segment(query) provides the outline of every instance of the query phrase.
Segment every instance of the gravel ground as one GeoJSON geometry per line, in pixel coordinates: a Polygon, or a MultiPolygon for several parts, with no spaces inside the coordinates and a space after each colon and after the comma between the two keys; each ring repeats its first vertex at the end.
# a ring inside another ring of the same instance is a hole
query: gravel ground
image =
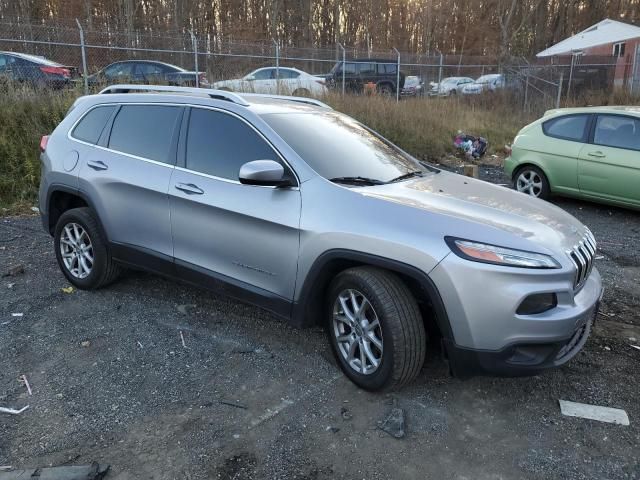
{"type": "MultiPolygon", "coordinates": [[[[55,262],[51,240],[34,217],[0,219],[0,274],[19,264],[26,271],[0,279],[0,406],[30,408],[18,416],[0,414],[0,466],[29,467],[97,462],[112,464],[111,479],[259,479],[263,478],[342,479],[426,478],[443,479],[640,479],[640,352],[629,347],[632,337],[640,345],[640,247],[640,213],[559,198],[556,202],[590,226],[600,243],[597,263],[606,287],[602,316],[584,351],[565,367],[533,378],[507,379],[479,378],[463,381],[452,378],[433,349],[417,382],[399,392],[385,395],[362,392],[345,379],[332,361],[328,343],[321,329],[295,330],[261,310],[145,273],[129,272],[116,284],[99,292],[63,291],[68,285],[55,262]],[[561,416],[557,400],[562,399],[626,409],[632,424],[627,427],[561,416]],[[396,406],[405,411],[406,437],[397,440],[378,429],[378,423],[396,406]],[[30,397],[20,379],[25,374],[34,393],[30,397]]],[[[481,177],[497,183],[505,182],[497,168],[482,167],[481,177]]]]}

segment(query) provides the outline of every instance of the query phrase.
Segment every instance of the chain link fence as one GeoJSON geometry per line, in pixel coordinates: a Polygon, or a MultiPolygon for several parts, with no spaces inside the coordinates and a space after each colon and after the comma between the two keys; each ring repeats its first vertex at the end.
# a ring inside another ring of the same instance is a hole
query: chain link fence
{"type": "Polygon", "coordinates": [[[391,92],[398,100],[403,95],[441,96],[463,94],[473,89],[465,88],[465,84],[480,77],[492,79],[479,92],[505,90],[525,109],[558,107],[566,99],[588,90],[609,91],[622,80],[623,86],[640,92],[640,66],[623,64],[616,57],[596,57],[574,56],[531,60],[516,58],[500,65],[492,56],[449,55],[438,52],[419,54],[400,52],[395,49],[384,51],[372,51],[337,44],[329,48],[308,48],[280,43],[273,39],[258,41],[219,39],[209,33],[202,34],[186,31],[123,31],[100,30],[77,21],[42,25],[36,25],[2,19],[0,26],[0,82],[18,82],[31,86],[53,88],[74,86],[91,92],[106,84],[135,82],[218,87],[218,82],[244,78],[245,82],[226,84],[251,88],[256,84],[248,75],[260,68],[270,67],[271,80],[275,76],[278,93],[293,93],[281,89],[288,75],[287,68],[295,68],[316,77],[325,87],[304,93],[321,94],[327,86],[345,94],[354,91],[353,82],[374,64],[378,71],[386,71],[393,87],[391,92]],[[454,89],[442,89],[443,81],[452,77],[462,78],[462,84],[454,89]],[[403,91],[395,86],[404,82],[419,87],[403,91]],[[117,62],[133,61],[118,66],[117,62]],[[24,54],[16,56],[9,52],[24,54]]]}

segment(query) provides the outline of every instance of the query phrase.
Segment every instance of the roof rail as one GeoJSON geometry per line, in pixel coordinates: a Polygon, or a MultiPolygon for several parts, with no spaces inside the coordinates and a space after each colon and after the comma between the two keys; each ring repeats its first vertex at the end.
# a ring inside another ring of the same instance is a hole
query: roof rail
{"type": "Polygon", "coordinates": [[[265,94],[247,93],[242,95],[242,97],[249,98],[253,97],[264,98],[269,98],[273,99],[290,101],[295,102],[312,105],[331,110],[334,109],[327,104],[312,98],[293,96],[277,95],[265,94]]]}
{"type": "Polygon", "coordinates": [[[186,87],[157,85],[142,85],[120,84],[116,84],[107,87],[98,93],[103,94],[121,93],[138,92],[154,92],[183,93],[197,95],[205,95],[213,99],[226,100],[244,106],[249,106],[249,103],[240,96],[231,92],[227,91],[212,89],[186,87]]]}

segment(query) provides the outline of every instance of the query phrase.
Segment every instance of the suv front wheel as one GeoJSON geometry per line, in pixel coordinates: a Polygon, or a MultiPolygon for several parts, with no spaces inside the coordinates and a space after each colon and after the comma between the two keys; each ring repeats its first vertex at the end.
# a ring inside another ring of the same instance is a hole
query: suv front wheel
{"type": "Polygon", "coordinates": [[[403,282],[392,273],[372,267],[359,267],[347,270],[338,275],[331,284],[327,300],[328,333],[333,352],[343,372],[358,386],[371,391],[396,389],[411,381],[419,374],[425,359],[426,337],[424,326],[416,300],[403,282]]]}
{"type": "Polygon", "coordinates": [[[55,252],[58,263],[65,277],[75,286],[80,289],[90,290],[100,288],[114,281],[120,272],[120,267],[112,260],[99,224],[91,208],[82,207],[69,210],[62,214],[56,225],[54,237],[55,252]]]}

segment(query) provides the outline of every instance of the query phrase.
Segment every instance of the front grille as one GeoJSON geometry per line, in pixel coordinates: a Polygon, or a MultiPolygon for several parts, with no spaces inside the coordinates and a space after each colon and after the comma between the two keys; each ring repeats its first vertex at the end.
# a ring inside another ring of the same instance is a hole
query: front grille
{"type": "Polygon", "coordinates": [[[583,239],[571,249],[566,252],[576,268],[576,272],[574,280],[574,289],[577,291],[583,286],[590,274],[592,269],[596,252],[596,242],[594,237],[588,229],[583,239]]]}

